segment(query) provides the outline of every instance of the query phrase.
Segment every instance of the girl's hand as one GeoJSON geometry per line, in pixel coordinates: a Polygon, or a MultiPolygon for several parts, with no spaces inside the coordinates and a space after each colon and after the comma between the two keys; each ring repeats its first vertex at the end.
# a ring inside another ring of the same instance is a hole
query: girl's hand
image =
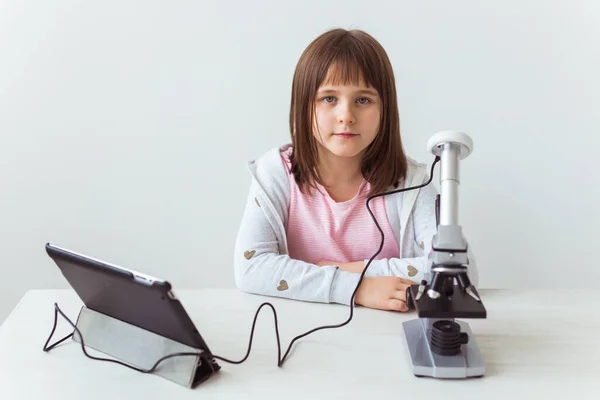
{"type": "MultiPolygon", "coordinates": [[[[408,310],[406,303],[406,292],[407,288],[418,283],[404,278],[389,276],[380,276],[376,277],[364,277],[355,296],[355,303],[369,308],[399,311],[403,312],[408,310]]],[[[336,265],[343,270],[361,274],[364,268],[364,261],[359,261],[347,263],[339,263],[332,261],[323,261],[316,264],[319,266],[332,265],[336,265]]]]}
{"type": "Polygon", "coordinates": [[[379,276],[377,277],[364,277],[355,296],[355,303],[367,307],[376,309],[400,311],[403,312],[408,311],[408,307],[406,303],[406,292],[407,288],[417,283],[412,281],[398,277],[386,276],[379,276]]]}

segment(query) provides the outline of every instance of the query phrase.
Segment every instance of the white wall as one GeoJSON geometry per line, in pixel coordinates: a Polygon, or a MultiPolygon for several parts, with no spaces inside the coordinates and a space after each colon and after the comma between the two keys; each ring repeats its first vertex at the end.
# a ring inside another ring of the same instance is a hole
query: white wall
{"type": "Polygon", "coordinates": [[[600,54],[600,6],[594,0],[552,3],[545,1],[323,1],[141,1],[7,0],[0,2],[0,271],[0,322],[29,288],[68,288],[63,276],[43,251],[47,241],[171,280],[175,287],[234,287],[231,259],[235,237],[249,182],[246,161],[270,148],[288,141],[287,123],[291,81],[295,64],[305,46],[316,36],[331,27],[360,28],[372,33],[386,47],[396,72],[404,143],[411,156],[428,163],[432,161],[424,146],[430,135],[442,129],[464,130],[474,138],[475,152],[462,163],[461,224],[479,258],[482,287],[598,287],[600,273],[592,254],[598,240],[600,180],[596,171],[600,142],[600,54]]]}

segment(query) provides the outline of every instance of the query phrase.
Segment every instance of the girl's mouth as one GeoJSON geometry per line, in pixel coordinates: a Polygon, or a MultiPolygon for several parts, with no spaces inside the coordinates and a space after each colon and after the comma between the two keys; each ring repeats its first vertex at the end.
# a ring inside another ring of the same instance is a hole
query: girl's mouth
{"type": "Polygon", "coordinates": [[[344,139],[348,139],[353,138],[360,135],[352,133],[347,132],[343,132],[341,133],[335,133],[334,136],[339,137],[344,139]]]}

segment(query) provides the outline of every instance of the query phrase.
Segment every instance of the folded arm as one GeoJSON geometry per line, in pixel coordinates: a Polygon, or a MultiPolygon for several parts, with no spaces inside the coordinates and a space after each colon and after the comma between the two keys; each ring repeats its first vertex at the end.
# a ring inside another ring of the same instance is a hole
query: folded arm
{"type": "Polygon", "coordinates": [[[359,275],[354,273],[342,270],[334,266],[320,267],[316,265],[291,258],[286,254],[280,254],[280,246],[274,229],[267,218],[263,208],[266,204],[256,182],[252,182],[241,223],[237,235],[234,253],[234,263],[235,279],[237,287],[244,291],[257,294],[317,302],[349,304],[353,291],[358,283],[359,275]]]}

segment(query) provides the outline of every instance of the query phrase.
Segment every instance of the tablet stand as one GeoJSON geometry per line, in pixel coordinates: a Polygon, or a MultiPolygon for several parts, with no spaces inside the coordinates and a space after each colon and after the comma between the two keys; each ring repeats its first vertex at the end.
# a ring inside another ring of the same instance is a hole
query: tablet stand
{"type": "MultiPolygon", "coordinates": [[[[197,353],[197,355],[180,356],[169,358],[161,362],[152,373],[189,388],[192,388],[209,377],[215,371],[211,361],[202,356],[203,350],[194,348],[90,309],[84,306],[78,316],[76,326],[84,340],[85,346],[99,351],[120,361],[138,368],[149,370],[159,359],[170,354],[183,352],[188,353],[197,353]]],[[[75,342],[81,343],[79,335],[74,333],[72,337],[75,342]]]]}

